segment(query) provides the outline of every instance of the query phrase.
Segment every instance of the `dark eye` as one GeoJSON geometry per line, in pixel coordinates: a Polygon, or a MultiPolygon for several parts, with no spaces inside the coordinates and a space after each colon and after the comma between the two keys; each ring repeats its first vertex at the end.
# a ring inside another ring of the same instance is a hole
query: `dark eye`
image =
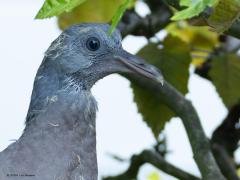
{"type": "Polygon", "coordinates": [[[95,51],[99,49],[100,45],[100,41],[95,37],[91,37],[87,40],[86,44],[87,48],[91,51],[95,51]]]}

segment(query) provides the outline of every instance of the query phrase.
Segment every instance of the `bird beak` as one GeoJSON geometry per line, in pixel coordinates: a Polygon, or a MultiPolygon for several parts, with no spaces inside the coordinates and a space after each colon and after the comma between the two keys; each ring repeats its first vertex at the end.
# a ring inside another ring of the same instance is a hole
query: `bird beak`
{"type": "Polygon", "coordinates": [[[147,63],[142,59],[127,52],[123,50],[119,51],[121,52],[116,53],[116,55],[114,55],[114,59],[118,60],[132,72],[136,73],[147,78],[162,84],[163,86],[164,80],[164,79],[160,71],[155,67],[154,66],[147,63]]]}

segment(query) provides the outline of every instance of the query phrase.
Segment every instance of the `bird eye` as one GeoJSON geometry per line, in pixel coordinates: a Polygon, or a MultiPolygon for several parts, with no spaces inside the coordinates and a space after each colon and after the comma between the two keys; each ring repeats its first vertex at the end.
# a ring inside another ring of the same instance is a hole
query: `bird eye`
{"type": "Polygon", "coordinates": [[[100,45],[100,41],[95,37],[91,37],[87,40],[86,44],[87,48],[91,51],[95,51],[99,49],[100,45]]]}

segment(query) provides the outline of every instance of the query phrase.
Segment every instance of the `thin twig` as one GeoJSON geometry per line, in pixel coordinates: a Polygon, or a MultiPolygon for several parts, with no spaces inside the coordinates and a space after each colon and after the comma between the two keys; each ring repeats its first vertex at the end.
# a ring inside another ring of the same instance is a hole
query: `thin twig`
{"type": "Polygon", "coordinates": [[[148,15],[144,18],[139,16],[134,10],[127,10],[124,15],[122,19],[118,25],[118,29],[120,30],[123,37],[130,34],[138,36],[144,36],[148,38],[152,37],[158,32],[166,26],[170,22],[170,18],[172,15],[172,13],[166,5],[160,1],[159,2],[159,6],[158,10],[153,12],[152,14],[148,15]]]}
{"type": "Polygon", "coordinates": [[[177,167],[169,163],[159,154],[153,151],[146,150],[144,151],[143,151],[141,155],[145,162],[147,162],[151,164],[160,169],[168,174],[173,176],[179,179],[190,180],[199,180],[201,179],[189,173],[184,171],[177,167]]]}
{"type": "Polygon", "coordinates": [[[136,179],[138,172],[142,164],[143,165],[145,163],[149,163],[168,174],[173,176],[179,179],[186,180],[199,180],[201,179],[189,173],[184,171],[177,167],[173,165],[168,162],[159,154],[158,153],[151,150],[144,150],[143,152],[137,155],[135,155],[131,158],[131,162],[129,168],[123,173],[117,176],[109,177],[104,178],[104,180],[125,180],[136,179]]]}

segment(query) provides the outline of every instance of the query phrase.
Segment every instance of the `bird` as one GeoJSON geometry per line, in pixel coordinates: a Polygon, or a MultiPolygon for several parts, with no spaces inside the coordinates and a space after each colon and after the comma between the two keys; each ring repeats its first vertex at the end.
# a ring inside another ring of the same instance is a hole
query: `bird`
{"type": "Polygon", "coordinates": [[[45,53],[42,61],[35,77],[29,108],[27,113],[24,131],[18,140],[10,145],[0,153],[0,180],[19,180],[23,179],[38,180],[98,180],[98,171],[96,149],[96,121],[97,103],[91,93],[92,86],[99,80],[113,73],[128,74],[134,74],[158,83],[163,83],[163,77],[159,69],[147,63],[142,59],[125,51],[122,47],[122,40],[120,32],[116,29],[111,35],[109,33],[110,25],[102,23],[80,23],[72,26],[62,32],[57,39],[53,41],[45,53]]]}

